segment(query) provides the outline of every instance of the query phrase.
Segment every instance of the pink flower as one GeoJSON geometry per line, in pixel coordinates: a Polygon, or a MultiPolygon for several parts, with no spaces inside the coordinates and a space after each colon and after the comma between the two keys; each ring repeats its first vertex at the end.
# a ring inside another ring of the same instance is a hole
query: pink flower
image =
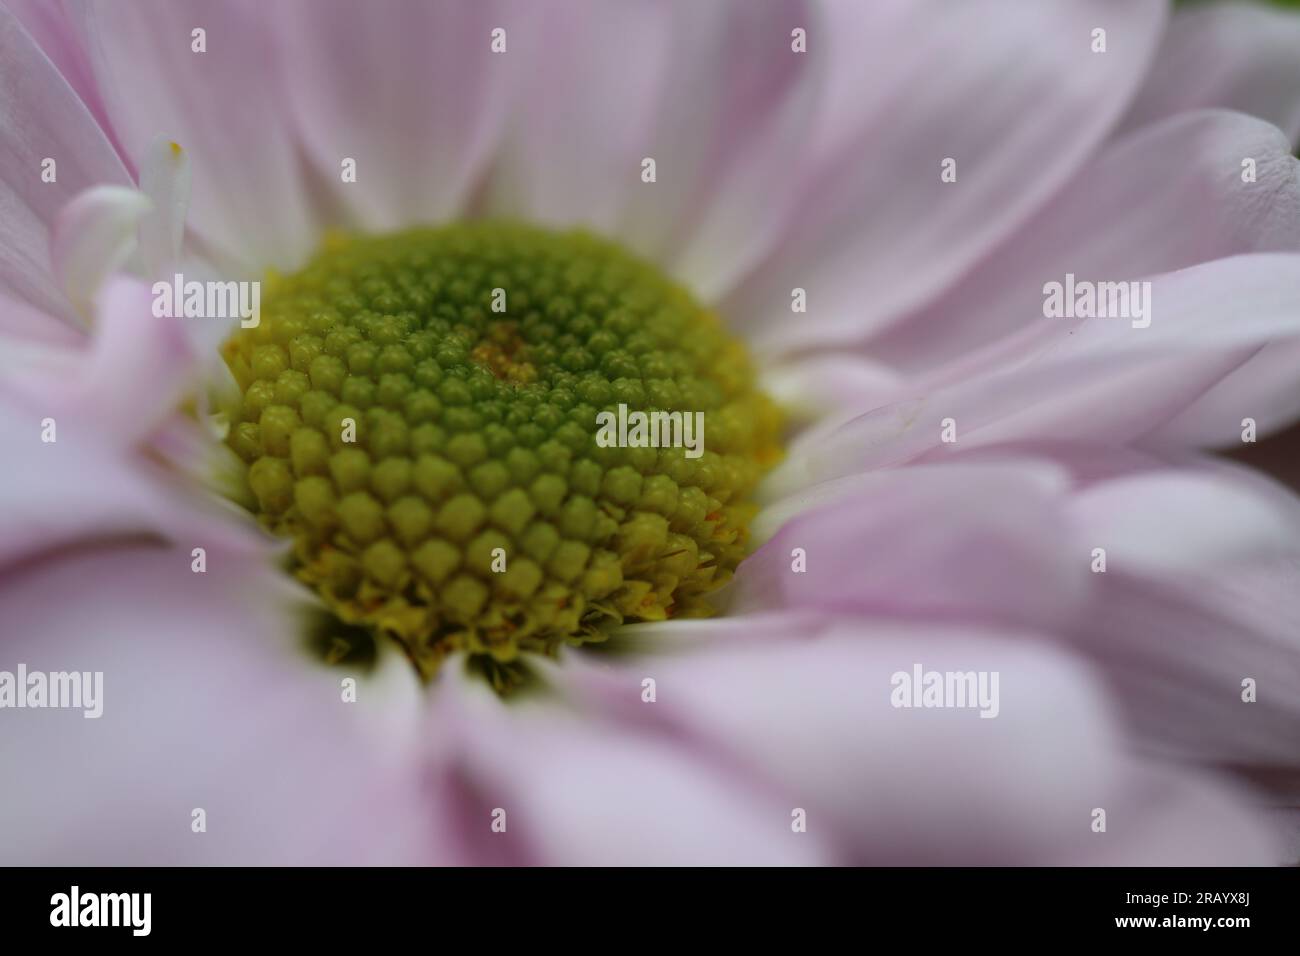
{"type": "Polygon", "coordinates": [[[1246,6],[1181,13],[1168,22],[1162,2],[937,3],[414,3],[384,17],[355,3],[3,3],[0,10],[0,435],[13,463],[0,482],[0,695],[5,671],[103,673],[102,717],[5,707],[0,831],[5,861],[60,863],[1275,863],[1291,855],[1268,811],[1295,780],[1300,719],[1300,505],[1288,491],[1201,453],[1283,426],[1300,416],[1300,175],[1300,30],[1295,19],[1246,6]],[[332,231],[387,233],[414,225],[504,218],[607,235],[683,284],[758,355],[761,381],[794,415],[788,457],[760,486],[754,551],[716,598],[719,617],[624,624],[603,647],[524,655],[535,684],[503,699],[454,654],[426,685],[391,641],[378,639],[374,666],[328,666],[302,646],[323,601],[280,570],[289,552],[221,494],[244,477],[213,424],[233,388],[217,350],[234,323],[156,316],[150,282],[176,274],[228,281],[299,272],[332,231]],[[1126,315],[1048,314],[1049,286],[1133,282],[1126,315]],[[926,698],[926,675],[971,675],[981,707],[926,698]]]}

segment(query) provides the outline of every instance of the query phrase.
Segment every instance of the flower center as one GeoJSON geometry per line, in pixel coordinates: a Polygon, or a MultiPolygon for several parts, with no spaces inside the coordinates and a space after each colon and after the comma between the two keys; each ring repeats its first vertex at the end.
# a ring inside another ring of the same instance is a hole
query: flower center
{"type": "Polygon", "coordinates": [[[759,390],[745,348],[684,290],[618,246],[580,231],[559,233],[510,223],[474,223],[371,237],[333,238],[299,273],[269,280],[258,326],[237,331],[222,351],[242,393],[226,442],[248,464],[247,483],[262,525],[293,540],[293,570],[348,629],[396,638],[426,679],[453,649],[484,656],[490,665],[509,665],[525,651],[552,653],[560,644],[601,640],[621,622],[708,614],[705,594],[723,584],[745,554],[752,489],[779,455],[780,413],[759,390]]]}

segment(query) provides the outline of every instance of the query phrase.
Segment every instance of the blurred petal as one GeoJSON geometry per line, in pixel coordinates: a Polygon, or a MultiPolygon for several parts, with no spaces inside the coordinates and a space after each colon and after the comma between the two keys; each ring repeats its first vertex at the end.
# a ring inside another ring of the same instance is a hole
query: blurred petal
{"type": "MultiPolygon", "coordinates": [[[[694,751],[707,753],[747,784],[748,793],[776,793],[786,808],[806,808],[809,834],[831,841],[841,862],[879,864],[1258,864],[1274,862],[1269,829],[1229,790],[1202,778],[1144,769],[1129,759],[1096,686],[1071,658],[1033,642],[1000,641],[977,629],[846,621],[812,639],[738,646],[605,669],[566,668],[573,685],[625,723],[629,733],[652,729],[694,751]],[[983,720],[975,709],[897,708],[890,703],[895,673],[911,673],[918,663],[924,670],[998,673],[997,718],[983,720]],[[1107,809],[1109,829],[1103,834],[1090,831],[1093,808],[1107,809]],[[640,702],[641,680],[655,677],[657,702],[640,702]]],[[[764,844],[778,846],[791,835],[786,831],[763,836],[764,844]]]]}
{"type": "Polygon", "coordinates": [[[1044,323],[1044,285],[1064,281],[1068,272],[1081,281],[1129,281],[1243,253],[1300,250],[1300,167],[1283,135],[1270,124],[1241,114],[1222,111],[1199,111],[1180,115],[1136,131],[1111,144],[1037,215],[970,274],[931,305],[868,346],[871,355],[915,372],[945,375],[940,362],[957,359],[959,371],[978,359],[978,353],[1017,331],[1044,323]],[[1256,180],[1243,183],[1243,158],[1256,160],[1256,180]]]}
{"type": "Polygon", "coordinates": [[[88,317],[104,283],[111,274],[121,268],[136,250],[138,227],[152,208],[149,198],[135,189],[115,186],[97,186],[81,194],[58,214],[50,245],[51,259],[62,289],[80,314],[88,317]]]}
{"type": "Polygon", "coordinates": [[[724,763],[677,742],[617,725],[567,705],[535,701],[505,707],[487,688],[462,684],[441,688],[439,726],[449,726],[462,748],[463,773],[474,782],[477,816],[485,832],[496,808],[506,810],[507,830],[496,839],[515,848],[515,860],[557,865],[745,865],[810,864],[831,860],[825,837],[795,835],[790,828],[790,807],[730,776],[724,763]]]}
{"type": "Polygon", "coordinates": [[[285,640],[297,631],[290,595],[279,593],[272,568],[252,566],[245,555],[229,563],[214,548],[205,574],[191,573],[189,545],[181,549],[113,548],[62,556],[0,579],[0,612],[7,624],[0,666],[7,670],[103,672],[102,717],[87,720],[79,710],[18,709],[5,712],[10,731],[0,738],[0,763],[6,783],[0,802],[0,843],[5,863],[80,865],[433,862],[440,837],[422,812],[410,754],[382,736],[398,708],[413,725],[419,697],[391,685],[399,676],[414,684],[411,669],[382,674],[382,692],[360,676],[357,704],[343,703],[339,674],[321,669],[285,640]],[[192,812],[206,811],[206,833],[192,830],[192,812]]]}
{"type": "Polygon", "coordinates": [[[88,109],[7,8],[0,6],[0,253],[0,293],[25,300],[51,314],[71,317],[71,312],[52,273],[49,260],[50,231],[57,214],[70,201],[90,187],[101,184],[127,185],[130,178],[88,109]]]}
{"type": "Polygon", "coordinates": [[[76,28],[75,7],[81,0],[5,0],[5,4],[75,92],[115,147],[120,149],[120,145],[113,136],[104,106],[100,89],[94,77],[89,58],[76,28]]]}
{"type": "MultiPolygon", "coordinates": [[[[674,231],[668,266],[704,300],[712,303],[727,293],[777,245],[798,197],[791,181],[823,90],[823,58],[792,52],[792,30],[799,27],[811,32],[821,43],[822,11],[805,0],[745,0],[723,9],[725,32],[719,40],[699,37],[722,51],[703,58],[712,75],[699,76],[677,64],[670,75],[664,102],[674,105],[672,117],[665,117],[650,151],[664,172],[661,183],[675,192],[668,205],[677,207],[673,215],[685,221],[685,229],[674,231]]],[[[664,196],[639,189],[623,227],[638,234],[645,223],[666,212],[664,196]]],[[[698,31],[691,21],[674,28],[678,41],[698,31]]],[[[686,6],[697,17],[699,5],[686,6]]]]}
{"type": "Polygon", "coordinates": [[[641,160],[646,154],[645,131],[652,126],[659,86],[667,72],[670,44],[669,18],[664,9],[650,4],[576,3],[552,6],[545,18],[535,18],[524,8],[506,8],[515,24],[514,49],[508,56],[525,58],[528,73],[538,76],[532,91],[538,97],[536,109],[520,102],[489,184],[488,206],[493,212],[557,225],[581,222],[601,232],[613,233],[628,190],[639,183],[641,160]],[[588,38],[569,50],[569,42],[575,35],[588,38]]]}
{"type": "Polygon", "coordinates": [[[188,156],[178,144],[161,135],[154,138],[147,149],[140,177],[140,189],[151,201],[152,211],[141,224],[140,233],[145,275],[151,278],[167,276],[172,266],[179,262],[191,187],[188,156]]]}
{"type": "Polygon", "coordinates": [[[619,236],[634,249],[668,264],[706,300],[717,296],[770,249],[794,198],[787,176],[816,92],[815,58],[791,51],[791,29],[811,26],[815,17],[803,0],[728,0],[704,5],[678,0],[662,4],[569,3],[549,6],[541,22],[524,15],[528,5],[512,4],[511,57],[521,56],[530,87],[517,105],[519,111],[490,184],[488,206],[494,213],[556,224],[581,224],[619,236]],[[642,162],[655,160],[656,181],[644,183],[642,162]]]}
{"type": "Polygon", "coordinates": [[[1171,22],[1149,75],[1124,124],[1131,128],[1188,108],[1225,107],[1253,114],[1281,127],[1293,144],[1300,142],[1300,16],[1254,3],[1219,3],[1190,6],[1178,12],[1171,22]]]}
{"type": "MultiPolygon", "coordinates": [[[[845,425],[787,469],[810,479],[823,479],[906,461],[950,447],[956,450],[991,443],[1032,439],[1121,444],[1140,441],[1238,368],[1269,341],[1300,336],[1300,255],[1257,254],[1214,261],[1151,279],[1149,327],[1135,327],[1129,319],[1044,320],[1008,344],[1002,366],[916,398],[877,409],[845,425]],[[948,446],[942,440],[949,417],[954,423],[956,442],[948,446]]],[[[1273,400],[1267,390],[1286,383],[1262,381],[1260,401],[1273,400]]],[[[1193,437],[1211,445],[1217,436],[1210,430],[1193,437]]]]}
{"type": "Polygon", "coordinates": [[[801,608],[887,617],[996,621],[1017,625],[1048,627],[1069,620],[1077,611],[1088,582],[1086,551],[1065,546],[1070,530],[1061,505],[1067,476],[1049,463],[1015,460],[999,464],[949,464],[879,472],[840,481],[833,497],[785,522],[780,531],[737,569],[734,610],[801,608]],[[802,570],[795,570],[795,549],[802,549],[802,570]]]}
{"type": "Polygon", "coordinates": [[[801,161],[799,213],[780,247],[757,274],[723,305],[763,349],[778,350],[861,341],[932,298],[1020,225],[1083,164],[1121,115],[1147,67],[1163,24],[1164,4],[1139,0],[1101,4],[1076,2],[1026,4],[993,0],[956,4],[843,0],[829,5],[823,43],[831,60],[829,114],[821,116],[810,156],[801,161]],[[792,323],[789,311],[791,288],[806,288],[809,313],[792,323]],[[948,157],[957,160],[957,182],[941,182],[941,162],[948,157]],[[1107,29],[1107,52],[1092,53],[1092,30],[1107,29]]]}
{"type": "Polygon", "coordinates": [[[96,430],[128,443],[144,437],[175,412],[183,397],[195,387],[196,360],[183,329],[184,318],[154,317],[152,291],[143,281],[117,276],[107,284],[99,299],[94,346],[84,378],[64,395],[94,418],[96,430]]]}
{"type": "Polygon", "coordinates": [[[1300,367],[1300,341],[1288,339],[1268,344],[1155,431],[1149,440],[1152,445],[1163,447],[1182,447],[1201,445],[1226,449],[1240,446],[1251,423],[1257,439],[1285,428],[1300,418],[1300,388],[1296,387],[1297,371],[1300,367]]]}
{"type": "Polygon", "coordinates": [[[22,467],[12,469],[0,485],[0,514],[5,515],[0,537],[0,567],[20,557],[58,547],[80,539],[138,533],[167,525],[169,515],[151,498],[149,480],[120,457],[106,453],[101,438],[84,423],[59,412],[52,402],[16,400],[9,388],[0,389],[0,440],[15,462],[22,462],[22,467]],[[49,419],[54,421],[56,441],[47,443],[41,438],[49,419]]]}
{"type": "Polygon", "coordinates": [[[1245,560],[1275,558],[1300,547],[1300,510],[1294,497],[1281,493],[1261,494],[1247,472],[1171,470],[1149,472],[1100,483],[1080,491],[1070,503],[1072,518],[1085,527],[1097,546],[1105,545],[1111,566],[1138,573],[1147,572],[1172,576],[1192,572],[1213,572],[1245,560]]]}
{"type": "Polygon", "coordinates": [[[315,249],[317,236],[280,78],[281,61],[261,5],[241,0],[212,4],[194,0],[141,0],[127,4],[90,0],[82,6],[79,20],[112,124],[137,168],[145,169],[151,142],[160,134],[182,145],[194,170],[190,226],[217,249],[232,271],[259,277],[266,267],[293,268],[315,249]],[[204,52],[197,52],[194,30],[203,30],[204,52]]]}
{"type": "Polygon", "coordinates": [[[1290,776],[1300,773],[1296,742],[1300,735],[1300,498],[1247,468],[1215,462],[1193,470],[1150,470],[1092,484],[1070,499],[1070,520],[1088,547],[1106,550],[1106,573],[1094,575],[1095,590],[1089,612],[1068,630],[1073,640],[1106,674],[1147,750],[1290,776]],[[1242,700],[1246,677],[1258,684],[1257,702],[1242,700]]]}
{"type": "MultiPolygon", "coordinates": [[[[1164,574],[1107,573],[1099,576],[1094,612],[1071,631],[1074,643],[1103,669],[1144,751],[1166,758],[1207,761],[1256,772],[1275,772],[1296,781],[1299,757],[1295,741],[1300,738],[1300,638],[1300,557],[1293,556],[1289,564],[1223,566],[1216,574],[1175,580],[1164,574]],[[1253,680],[1257,700],[1245,701],[1246,679],[1253,680]]],[[[1293,782],[1287,792],[1293,800],[1300,790],[1293,782]]]]}
{"type": "Polygon", "coordinates": [[[193,385],[193,357],[179,320],[153,317],[149,288],[142,282],[118,276],[111,279],[102,292],[92,340],[75,348],[28,346],[24,366],[10,370],[0,385],[0,440],[22,464],[0,482],[0,512],[6,516],[0,540],[0,564],[86,538],[135,534],[171,536],[205,528],[225,545],[236,547],[248,532],[222,515],[229,505],[195,504],[194,496],[140,451],[145,441],[176,413],[181,400],[193,385]]]}
{"type": "Polygon", "coordinates": [[[829,419],[841,424],[845,416],[863,412],[884,404],[905,390],[905,379],[886,365],[852,353],[815,353],[794,357],[762,369],[762,382],[767,392],[793,417],[815,421],[818,427],[824,427],[829,419]]]}
{"type": "Polygon", "coordinates": [[[1247,468],[1220,460],[1182,455],[1171,462],[1141,451],[1064,443],[1042,443],[1011,448],[979,448],[958,455],[953,464],[1000,461],[1009,455],[1037,455],[1070,473],[1074,487],[1059,501],[1070,532],[1059,536],[1060,545],[1093,564],[1093,548],[1105,549],[1105,572],[1088,574],[1091,586],[1073,621],[1057,630],[1085,654],[1113,688],[1143,752],[1232,766],[1292,797],[1300,792],[1300,759],[1294,743],[1300,736],[1300,502],[1290,490],[1247,468]],[[1249,676],[1260,685],[1257,702],[1244,703],[1242,681],[1249,676]]]}
{"type": "Polygon", "coordinates": [[[343,212],[342,222],[369,230],[390,230],[417,223],[438,221],[464,211],[469,191],[481,173],[503,125],[507,79],[528,83],[526,75],[513,71],[524,44],[523,30],[508,36],[507,54],[494,56],[490,48],[492,28],[514,25],[493,2],[462,3],[455,0],[401,0],[378,15],[373,8],[347,0],[306,0],[267,6],[283,51],[281,55],[287,93],[286,119],[298,127],[321,186],[343,212]],[[343,181],[343,160],[355,160],[355,182],[343,181]]]}
{"type": "Polygon", "coordinates": [[[0,293],[0,356],[0,380],[5,379],[10,371],[24,369],[29,363],[18,351],[28,347],[49,353],[64,353],[77,348],[85,341],[82,333],[69,323],[21,300],[14,299],[0,293]]]}

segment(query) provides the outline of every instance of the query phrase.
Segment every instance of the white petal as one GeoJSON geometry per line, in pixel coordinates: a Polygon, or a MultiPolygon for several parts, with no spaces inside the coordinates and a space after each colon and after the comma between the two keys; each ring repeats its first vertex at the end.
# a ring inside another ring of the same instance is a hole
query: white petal
{"type": "Polygon", "coordinates": [[[148,197],[134,189],[115,186],[96,186],[81,194],[59,213],[51,240],[50,253],[61,287],[80,315],[88,319],[103,285],[110,275],[120,269],[136,251],[139,226],[153,208],[148,197]]]}

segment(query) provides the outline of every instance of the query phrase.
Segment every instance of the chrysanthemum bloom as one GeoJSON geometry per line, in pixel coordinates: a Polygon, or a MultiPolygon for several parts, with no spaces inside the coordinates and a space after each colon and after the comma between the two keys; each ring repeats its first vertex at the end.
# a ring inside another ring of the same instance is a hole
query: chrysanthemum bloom
{"type": "Polygon", "coordinates": [[[0,12],[2,436],[5,448],[1,671],[103,673],[102,715],[5,708],[3,843],[6,860],[100,862],[826,862],[1267,863],[1287,854],[1266,814],[1297,762],[1297,501],[1261,478],[1196,456],[1296,418],[1300,282],[1300,189],[1291,148],[1300,129],[1293,21],[1246,7],[1167,22],[1163,3],[412,3],[382,15],[358,3],[12,3],[0,12]],[[677,413],[671,446],[646,448],[628,414],[677,413]],[[1124,282],[1124,314],[1108,314],[1073,290],[1124,282]],[[1049,318],[1053,282],[1071,305],[1049,318]]]}

